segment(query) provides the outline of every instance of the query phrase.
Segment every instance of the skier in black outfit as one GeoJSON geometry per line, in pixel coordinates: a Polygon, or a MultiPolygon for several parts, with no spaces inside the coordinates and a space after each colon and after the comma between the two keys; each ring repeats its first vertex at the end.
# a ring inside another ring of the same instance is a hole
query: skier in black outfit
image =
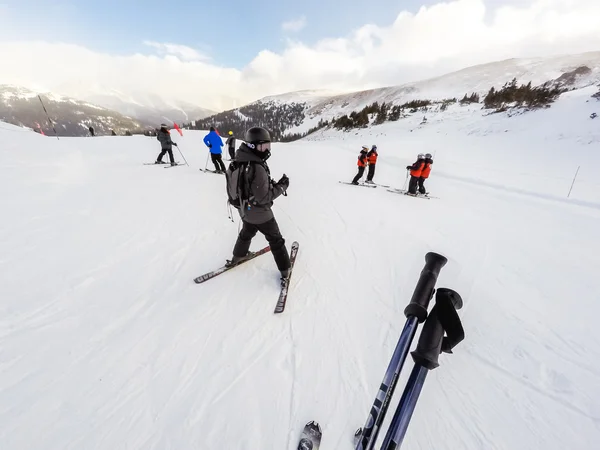
{"type": "Polygon", "coordinates": [[[239,190],[238,181],[240,174],[247,179],[246,187],[249,191],[239,210],[243,225],[233,249],[233,258],[227,265],[234,265],[242,261],[247,257],[251,242],[257,232],[261,232],[269,243],[274,259],[283,279],[287,278],[291,264],[289,254],[271,208],[275,199],[286,192],[289,186],[289,179],[285,174],[276,182],[270,178],[270,172],[266,161],[270,156],[271,139],[269,133],[265,128],[253,127],[246,132],[245,138],[235,154],[235,161],[229,165],[226,175],[228,192],[230,196],[239,190]]]}
{"type": "Polygon", "coordinates": [[[425,166],[425,155],[421,153],[418,157],[417,161],[410,166],[407,166],[406,169],[411,171],[410,172],[411,177],[409,183],[408,193],[412,195],[416,195],[416,193],[420,178],[423,170],[425,166]]]}
{"type": "Polygon", "coordinates": [[[177,146],[177,144],[171,140],[170,132],[166,124],[161,124],[161,128],[157,133],[157,139],[161,144],[161,151],[156,160],[155,164],[163,164],[162,159],[167,152],[169,155],[171,166],[175,165],[172,148],[173,145],[177,146]]]}
{"type": "Polygon", "coordinates": [[[365,169],[367,165],[367,155],[369,150],[367,146],[362,146],[362,148],[357,160],[358,171],[357,175],[353,178],[352,184],[357,185],[358,185],[358,180],[363,176],[365,169]]]}
{"type": "Polygon", "coordinates": [[[233,131],[229,131],[229,136],[226,142],[230,156],[230,159],[233,160],[235,159],[235,151],[236,139],[233,135],[233,131]]]}
{"type": "Polygon", "coordinates": [[[93,138],[95,135],[95,131],[93,127],[94,126],[90,126],[88,129],[90,133],[90,134],[93,138]]]}

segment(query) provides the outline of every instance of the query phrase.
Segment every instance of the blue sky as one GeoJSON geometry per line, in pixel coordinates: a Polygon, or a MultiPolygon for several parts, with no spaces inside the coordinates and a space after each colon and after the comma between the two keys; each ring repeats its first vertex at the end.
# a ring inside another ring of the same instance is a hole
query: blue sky
{"type": "Polygon", "coordinates": [[[0,82],[60,93],[79,98],[108,93],[140,102],[158,92],[180,102],[191,102],[213,109],[227,109],[265,96],[306,89],[323,89],[346,92],[395,85],[427,79],[474,65],[510,58],[547,56],[600,50],[599,18],[600,0],[371,0],[352,3],[346,0],[303,0],[292,2],[269,0],[214,2],[205,3],[194,0],[156,1],[102,0],[98,1],[64,0],[0,0],[0,52],[5,63],[0,68],[0,82]],[[284,28],[283,23],[304,18],[303,26],[284,28]]]}
{"type": "Polygon", "coordinates": [[[215,63],[231,67],[242,68],[262,49],[281,51],[285,46],[285,37],[292,37],[311,44],[325,37],[343,37],[365,24],[389,25],[401,10],[416,12],[420,6],[436,3],[430,0],[374,0],[353,2],[336,0],[305,0],[292,2],[273,0],[231,0],[223,2],[186,0],[170,1],[147,0],[143,1],[116,0],[86,1],[77,0],[65,1],[58,0],[49,6],[47,0],[0,0],[9,9],[10,17],[20,23],[36,23],[28,30],[27,37],[81,44],[98,51],[126,54],[138,51],[148,52],[142,41],[167,42],[186,45],[209,53],[215,63]],[[282,30],[281,23],[306,17],[306,26],[298,32],[282,30]]]}

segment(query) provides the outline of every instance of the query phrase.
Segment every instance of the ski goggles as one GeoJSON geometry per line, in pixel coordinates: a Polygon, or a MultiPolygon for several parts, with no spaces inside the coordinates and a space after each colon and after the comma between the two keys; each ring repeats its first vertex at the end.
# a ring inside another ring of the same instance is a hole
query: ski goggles
{"type": "Polygon", "coordinates": [[[258,143],[254,144],[256,150],[260,152],[265,152],[270,151],[271,147],[271,142],[261,142],[263,143],[258,143]]]}

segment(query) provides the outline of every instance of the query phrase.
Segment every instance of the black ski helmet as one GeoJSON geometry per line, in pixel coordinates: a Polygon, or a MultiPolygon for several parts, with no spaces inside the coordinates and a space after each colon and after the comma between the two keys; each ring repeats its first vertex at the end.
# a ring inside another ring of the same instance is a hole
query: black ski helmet
{"type": "Polygon", "coordinates": [[[248,143],[256,144],[260,143],[271,142],[270,133],[265,129],[261,127],[252,127],[246,131],[245,137],[244,141],[248,143]]]}

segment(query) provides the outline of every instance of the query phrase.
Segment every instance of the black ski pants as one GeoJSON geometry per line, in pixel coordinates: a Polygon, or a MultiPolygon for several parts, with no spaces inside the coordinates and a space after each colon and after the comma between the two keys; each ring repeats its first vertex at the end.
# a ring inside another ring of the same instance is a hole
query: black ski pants
{"type": "Polygon", "coordinates": [[[375,173],[375,164],[371,164],[368,166],[368,170],[367,181],[372,181],[375,173]]]}
{"type": "Polygon", "coordinates": [[[353,183],[357,183],[359,179],[363,176],[365,169],[365,167],[361,167],[359,166],[357,175],[354,178],[352,182],[353,183]]]}
{"type": "Polygon", "coordinates": [[[229,153],[231,160],[234,160],[235,158],[235,147],[229,147],[229,153]]]}
{"type": "Polygon", "coordinates": [[[217,154],[211,153],[211,159],[215,167],[215,170],[225,172],[226,170],[225,166],[222,159],[222,155],[221,154],[217,154]]]}
{"type": "Polygon", "coordinates": [[[290,268],[290,259],[287,248],[285,246],[285,241],[281,234],[275,217],[266,222],[261,224],[253,224],[243,221],[243,226],[238,237],[232,254],[237,257],[241,257],[246,256],[249,250],[251,242],[259,230],[264,235],[270,246],[276,265],[280,271],[286,270],[290,268]]]}
{"type": "Polygon", "coordinates": [[[421,194],[425,194],[426,192],[426,190],[424,186],[424,181],[425,183],[426,178],[422,177],[420,177],[418,181],[418,187],[419,191],[421,194]]]}
{"type": "Polygon", "coordinates": [[[162,149],[161,153],[158,155],[157,160],[158,162],[162,162],[162,159],[165,155],[167,153],[169,154],[170,162],[174,164],[174,160],[172,148],[168,148],[170,149],[162,149]]]}
{"type": "Polygon", "coordinates": [[[411,179],[410,177],[408,192],[412,194],[416,194],[419,183],[420,177],[412,176],[411,174],[411,179]]]}

